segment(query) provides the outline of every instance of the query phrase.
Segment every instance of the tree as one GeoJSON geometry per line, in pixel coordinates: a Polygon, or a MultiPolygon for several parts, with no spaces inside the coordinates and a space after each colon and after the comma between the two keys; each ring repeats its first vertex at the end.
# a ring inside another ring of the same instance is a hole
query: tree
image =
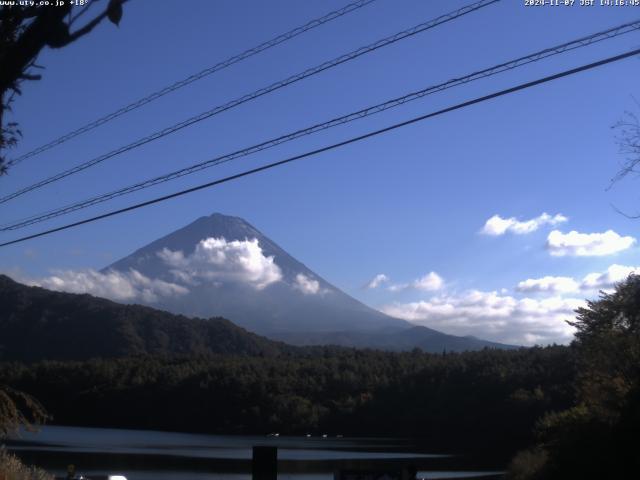
{"type": "Polygon", "coordinates": [[[640,458],[636,455],[637,433],[640,429],[640,275],[630,275],[625,281],[617,284],[613,293],[602,292],[598,300],[588,302],[587,307],[576,309],[576,320],[569,323],[577,329],[573,345],[578,363],[578,374],[575,386],[576,398],[575,405],[568,410],[547,414],[539,422],[537,428],[538,446],[521,454],[512,462],[510,479],[577,478],[632,478],[640,467],[640,458]]]}
{"type": "Polygon", "coordinates": [[[9,434],[16,433],[21,427],[31,429],[34,424],[42,423],[48,419],[48,415],[40,403],[31,396],[7,386],[0,385],[0,439],[9,434]]]}
{"type": "Polygon", "coordinates": [[[94,5],[100,3],[100,0],[80,0],[81,5],[76,7],[72,1],[63,1],[58,5],[52,5],[25,6],[18,4],[0,7],[0,175],[5,173],[10,165],[5,156],[5,151],[16,145],[21,134],[17,122],[6,122],[6,113],[11,111],[11,107],[16,95],[21,95],[21,84],[25,81],[41,79],[41,75],[33,71],[43,68],[35,63],[39,54],[45,47],[57,49],[65,47],[88,34],[106,18],[118,26],[122,16],[122,5],[128,0],[109,0],[101,12],[78,28],[78,23],[94,5]]]}
{"type": "MultiPolygon", "coordinates": [[[[47,417],[45,410],[33,397],[6,386],[0,385],[0,440],[9,434],[16,433],[21,427],[31,430],[34,423],[43,423],[47,417]]],[[[54,480],[53,476],[35,466],[26,466],[15,456],[8,453],[2,444],[0,446],[0,479],[7,480],[54,480]]]]}
{"type": "Polygon", "coordinates": [[[640,386],[640,275],[630,275],[627,280],[617,285],[613,293],[602,293],[599,300],[588,303],[587,308],[578,308],[576,322],[569,322],[577,329],[575,342],[581,363],[581,372],[578,392],[584,404],[602,419],[614,423],[618,421],[631,392],[640,386]]]}
{"type": "MultiPolygon", "coordinates": [[[[621,120],[616,123],[613,127],[617,132],[616,139],[621,154],[625,155],[625,159],[620,169],[612,180],[612,184],[618,181],[633,173],[638,173],[638,167],[640,164],[640,120],[634,112],[630,111],[626,111],[621,120]]],[[[640,107],[640,102],[634,99],[636,106],[640,107]]]]}
{"type": "MultiPolygon", "coordinates": [[[[100,3],[100,0],[79,0],[77,5],[70,1],[51,2],[47,5],[28,5],[17,2],[13,5],[0,5],[0,175],[5,174],[9,165],[5,156],[5,150],[16,145],[21,133],[16,122],[7,122],[5,118],[11,107],[16,95],[22,95],[21,86],[24,81],[40,80],[41,75],[34,73],[34,69],[42,69],[36,63],[37,57],[44,48],[63,48],[88,34],[106,18],[117,26],[122,18],[122,6],[128,0],[109,0],[102,10],[81,26],[77,25],[94,5],[100,3]]],[[[35,423],[40,423],[47,419],[46,411],[38,401],[29,395],[7,386],[0,385],[0,438],[16,431],[21,427],[29,427],[35,423]]]]}

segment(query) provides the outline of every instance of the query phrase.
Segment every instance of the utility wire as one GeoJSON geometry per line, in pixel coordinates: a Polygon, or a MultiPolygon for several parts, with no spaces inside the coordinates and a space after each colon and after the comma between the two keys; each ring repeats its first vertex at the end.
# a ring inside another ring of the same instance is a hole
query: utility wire
{"type": "Polygon", "coordinates": [[[612,38],[640,29],[640,19],[552,47],[488,68],[404,95],[373,106],[332,119],[234,152],[211,159],[104,194],[6,224],[0,226],[0,231],[15,230],[98,204],[126,194],[131,193],[193,173],[268,149],[295,139],[370,116],[441,91],[517,68],[546,58],[612,38]]]}
{"type": "Polygon", "coordinates": [[[122,147],[71,168],[0,198],[0,204],[91,167],[117,155],[131,150],[175,132],[247,102],[316,74],[334,67],[404,39],[438,26],[495,3],[502,0],[481,0],[458,9],[454,11],[395,34],[373,43],[311,68],[231,101],[154,133],[122,147]]]}
{"type": "Polygon", "coordinates": [[[291,30],[245,51],[200,71],[150,94],[100,118],[30,151],[8,162],[8,166],[15,165],[29,158],[37,155],[80,135],[90,131],[133,110],[137,109],[168,94],[253,56],[294,38],[304,33],[367,5],[376,0],[357,0],[338,10],[330,12],[323,16],[291,30]]]}
{"type": "Polygon", "coordinates": [[[433,112],[420,116],[377,130],[314,150],[226,177],[180,191],[79,221],[2,243],[0,243],[0,248],[82,225],[178,197],[221,184],[309,157],[370,138],[447,113],[461,109],[542,84],[628,58],[640,54],[640,48],[631,51],[607,58],[588,64],[525,83],[433,112]]]}

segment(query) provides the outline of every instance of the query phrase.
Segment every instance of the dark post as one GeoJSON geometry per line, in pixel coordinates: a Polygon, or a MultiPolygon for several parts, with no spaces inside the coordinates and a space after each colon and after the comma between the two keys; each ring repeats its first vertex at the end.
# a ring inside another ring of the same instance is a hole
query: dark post
{"type": "Polygon", "coordinates": [[[253,449],[252,472],[253,480],[277,480],[277,447],[263,446],[254,446],[253,449]]]}

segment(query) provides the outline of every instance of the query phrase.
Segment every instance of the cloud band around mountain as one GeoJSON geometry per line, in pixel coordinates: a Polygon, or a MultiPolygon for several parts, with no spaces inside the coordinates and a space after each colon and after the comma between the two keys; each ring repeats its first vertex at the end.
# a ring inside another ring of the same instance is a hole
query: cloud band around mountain
{"type": "Polygon", "coordinates": [[[306,295],[314,295],[318,294],[325,293],[325,290],[321,289],[319,281],[309,277],[301,273],[296,275],[293,287],[301,292],[306,295]]]}
{"type": "Polygon", "coordinates": [[[159,298],[174,297],[184,295],[189,291],[186,287],[173,283],[147,277],[136,270],[132,269],[127,272],[121,272],[112,270],[104,273],[90,269],[78,271],[69,270],[54,272],[53,275],[36,280],[26,281],[31,285],[38,286],[52,290],[83,294],[89,294],[114,300],[127,302],[140,301],[147,303],[156,302],[159,298]]]}
{"type": "Polygon", "coordinates": [[[173,251],[166,248],[158,252],[158,256],[171,268],[176,278],[185,283],[198,282],[205,280],[216,282],[230,282],[246,284],[260,290],[282,279],[282,272],[274,260],[274,256],[265,256],[256,238],[252,239],[228,241],[223,238],[215,238],[211,237],[200,241],[192,254],[186,255],[181,251],[173,251]]]}

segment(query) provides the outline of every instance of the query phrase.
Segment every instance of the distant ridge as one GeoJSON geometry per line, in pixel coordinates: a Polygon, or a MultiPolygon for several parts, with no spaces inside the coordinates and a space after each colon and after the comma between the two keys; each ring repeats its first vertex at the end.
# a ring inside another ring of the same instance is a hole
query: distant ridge
{"type": "Polygon", "coordinates": [[[471,336],[454,336],[421,326],[415,326],[407,329],[371,332],[346,331],[340,332],[332,332],[325,334],[303,334],[293,333],[280,335],[280,339],[294,345],[330,345],[361,348],[370,348],[391,351],[405,351],[417,348],[429,353],[458,352],[488,348],[505,349],[516,349],[522,347],[482,340],[471,336]]]}

